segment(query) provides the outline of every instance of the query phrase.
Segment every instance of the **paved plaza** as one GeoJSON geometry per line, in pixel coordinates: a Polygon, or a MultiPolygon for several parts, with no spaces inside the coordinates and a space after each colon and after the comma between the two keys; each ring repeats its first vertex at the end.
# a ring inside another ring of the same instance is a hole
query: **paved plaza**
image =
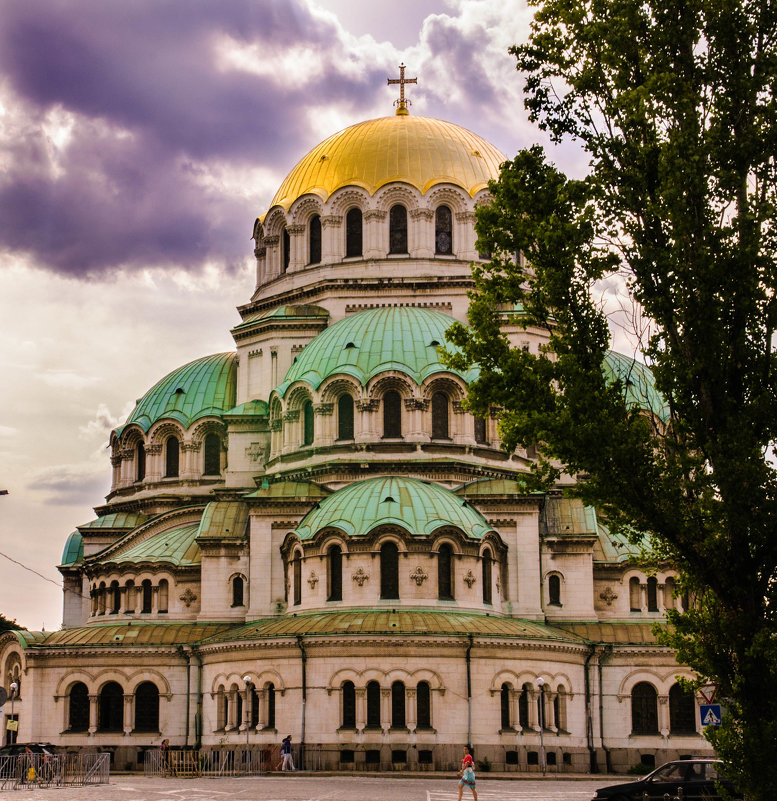
{"type": "MultiPolygon", "coordinates": [[[[36,788],[0,791],[0,800],[35,801],[456,801],[457,790],[455,774],[449,778],[436,775],[429,778],[314,776],[267,776],[248,778],[202,779],[166,779],[127,775],[111,777],[110,785],[42,789],[36,788]]],[[[610,776],[598,778],[558,779],[554,778],[478,779],[479,801],[590,801],[597,787],[622,781],[617,777],[610,776]]],[[[472,799],[470,792],[465,790],[464,799],[472,799]]]]}

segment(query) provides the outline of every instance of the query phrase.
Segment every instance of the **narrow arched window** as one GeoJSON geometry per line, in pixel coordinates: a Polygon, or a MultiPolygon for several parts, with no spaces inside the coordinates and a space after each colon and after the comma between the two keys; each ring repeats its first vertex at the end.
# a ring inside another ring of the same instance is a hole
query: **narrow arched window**
{"type": "Polygon", "coordinates": [[[110,605],[110,614],[118,614],[121,606],[121,593],[118,581],[112,581],[109,589],[110,605]]]}
{"type": "Polygon", "coordinates": [[[475,440],[477,444],[487,444],[486,421],[483,417],[476,416],[474,419],[474,430],[475,440]]]}
{"type": "Polygon", "coordinates": [[[216,475],[220,475],[221,471],[220,457],[221,453],[221,440],[217,433],[210,433],[206,435],[204,442],[204,465],[203,472],[205,476],[216,475]]]}
{"type": "Polygon", "coordinates": [[[391,695],[392,721],[391,728],[406,728],[405,700],[405,686],[403,682],[399,681],[392,682],[391,695]]]}
{"type": "Polygon", "coordinates": [[[548,579],[548,593],[549,605],[557,606],[561,606],[561,583],[559,575],[551,574],[548,579]]]}
{"type": "Polygon", "coordinates": [[[98,701],[98,730],[102,732],[121,732],[123,728],[124,694],[121,686],[115,682],[108,682],[100,691],[98,701]]]}
{"type": "Polygon", "coordinates": [[[631,691],[632,715],[632,734],[658,734],[657,698],[657,693],[654,687],[648,682],[638,682],[631,691]]]}
{"type": "Polygon", "coordinates": [[[287,272],[290,262],[290,236],[287,229],[284,227],[282,234],[282,250],[281,254],[282,258],[282,272],[287,272]]]}
{"type": "Polygon", "coordinates": [[[179,474],[179,452],[180,444],[176,437],[171,436],[167,439],[165,449],[165,477],[177,477],[179,474]]]}
{"type": "Polygon", "coordinates": [[[276,696],[274,684],[270,682],[266,684],[267,714],[267,728],[274,729],[275,727],[275,696],[276,696]]]}
{"type": "Polygon", "coordinates": [[[501,687],[500,696],[501,722],[501,730],[510,730],[514,727],[512,726],[511,705],[511,692],[512,688],[509,683],[503,683],[501,687]]]}
{"type": "Polygon", "coordinates": [[[692,691],[686,691],[679,683],[675,683],[669,690],[670,732],[674,734],[696,734],[696,710],[694,694],[692,691]]]}
{"type": "Polygon", "coordinates": [[[656,577],[651,577],[647,579],[647,586],[646,591],[648,612],[658,612],[658,585],[656,577]]]}
{"type": "Polygon", "coordinates": [[[247,712],[247,716],[250,722],[250,727],[255,730],[259,721],[259,696],[256,688],[253,683],[248,683],[247,688],[247,699],[250,709],[250,714],[247,712]]]}
{"type": "Polygon", "coordinates": [[[439,548],[437,557],[438,567],[438,598],[448,600],[453,599],[453,578],[452,573],[453,569],[452,548],[448,543],[443,543],[439,548]]]}
{"type": "Polygon", "coordinates": [[[345,681],[342,685],[342,728],[347,729],[356,729],[356,704],[355,687],[353,681],[345,681]]]}
{"type": "Polygon", "coordinates": [[[405,206],[398,204],[391,207],[389,215],[389,254],[406,254],[408,251],[408,236],[407,213],[405,206]]]}
{"type": "Polygon", "coordinates": [[[417,718],[417,728],[422,729],[428,729],[432,728],[431,719],[431,689],[429,683],[425,681],[422,681],[417,684],[416,692],[417,710],[416,720],[417,718]]]}
{"type": "Polygon", "coordinates": [[[356,208],[351,208],[346,215],[346,257],[357,257],[362,255],[362,213],[360,209],[356,208]]]}
{"type": "Polygon", "coordinates": [[[553,703],[554,721],[557,730],[567,732],[567,720],[566,709],[567,693],[564,685],[559,685],[556,692],[553,703]]]}
{"type": "Polygon", "coordinates": [[[381,724],[380,717],[380,684],[375,680],[368,682],[366,690],[367,712],[367,728],[380,728],[381,724]]]}
{"type": "Polygon", "coordinates": [[[670,576],[666,578],[664,586],[664,607],[667,609],[674,609],[676,606],[676,583],[674,578],[670,576]]]}
{"type": "Polygon", "coordinates": [[[338,440],[352,440],[354,437],[354,402],[352,396],[348,394],[343,394],[338,399],[337,407],[338,411],[338,440]]]}
{"type": "Polygon", "coordinates": [[[342,600],[342,548],[338,545],[332,545],[328,550],[328,573],[327,577],[328,585],[328,601],[338,601],[342,600]]]}
{"type": "Polygon", "coordinates": [[[449,438],[449,402],[446,394],[438,392],[433,394],[431,401],[432,425],[432,439],[445,439],[449,438]]]}
{"type": "Polygon", "coordinates": [[[158,612],[163,613],[168,613],[169,597],[169,585],[167,579],[161,579],[158,584],[157,599],[158,612]]]}
{"type": "Polygon", "coordinates": [[[143,442],[138,442],[135,449],[136,455],[136,480],[141,481],[145,479],[146,465],[146,456],[145,447],[143,442]]]}
{"type": "Polygon", "coordinates": [[[452,213],[448,206],[442,205],[437,208],[435,212],[435,253],[441,255],[451,255],[453,251],[452,248],[453,241],[452,220],[452,213]]]}
{"type": "Polygon", "coordinates": [[[482,557],[482,584],[483,602],[487,604],[492,604],[492,553],[487,547],[483,552],[482,557]]]}
{"type": "Polygon", "coordinates": [[[389,390],[383,397],[383,410],[384,438],[400,438],[402,435],[401,420],[401,398],[398,392],[394,390],[389,390]]]}
{"type": "Polygon", "coordinates": [[[235,576],[232,580],[232,607],[240,607],[244,606],[244,581],[242,576],[235,576]]]}
{"type": "Polygon", "coordinates": [[[301,604],[302,590],[302,569],[301,556],[299,552],[296,552],[293,558],[293,602],[295,606],[301,604]]]}
{"type": "Polygon", "coordinates": [[[303,445],[308,446],[313,444],[314,436],[314,413],[312,401],[306,400],[303,406],[303,445]]]}
{"type": "Polygon", "coordinates": [[[641,611],[641,590],[639,578],[633,576],[629,581],[629,589],[630,611],[635,612],[641,611]]]}
{"type": "Polygon", "coordinates": [[[142,592],[142,604],[141,613],[151,613],[152,609],[152,582],[148,579],[144,579],[141,584],[142,592]]]}
{"type": "Polygon", "coordinates": [[[217,692],[217,730],[224,730],[226,727],[228,719],[228,697],[225,692],[224,687],[220,686],[217,692]]]}
{"type": "Polygon", "coordinates": [[[385,542],[381,547],[380,554],[381,599],[399,599],[398,578],[398,549],[396,544],[392,542],[385,542]]]}
{"type": "Polygon", "coordinates": [[[321,262],[321,252],[322,232],[320,216],[316,214],[310,219],[308,232],[309,240],[309,264],[317,264],[321,262]]]}
{"type": "Polygon", "coordinates": [[[518,704],[519,726],[523,729],[529,729],[529,702],[531,687],[529,684],[523,684],[518,700],[518,704]]]}
{"type": "Polygon", "coordinates": [[[159,732],[159,690],[153,682],[143,682],[136,688],[134,708],[135,712],[134,730],[138,732],[159,732]]]}
{"type": "Polygon", "coordinates": [[[71,688],[69,692],[68,727],[68,731],[73,732],[86,732],[89,727],[89,718],[90,706],[88,690],[85,684],[81,682],[76,682],[71,688]]]}
{"type": "Polygon", "coordinates": [[[106,586],[105,582],[101,582],[98,588],[98,614],[103,615],[106,613],[106,586]]]}

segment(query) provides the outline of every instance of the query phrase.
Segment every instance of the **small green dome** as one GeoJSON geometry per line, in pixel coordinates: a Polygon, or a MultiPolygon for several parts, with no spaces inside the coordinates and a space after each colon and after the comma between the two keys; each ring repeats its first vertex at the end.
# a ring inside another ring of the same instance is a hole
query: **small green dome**
{"type": "Polygon", "coordinates": [[[75,531],[69,535],[64,548],[61,563],[63,566],[76,564],[83,561],[84,551],[82,534],[78,531],[75,531]]]}
{"type": "Polygon", "coordinates": [[[168,374],[146,393],[139,401],[124,425],[116,430],[118,436],[129,424],[138,424],[146,433],[155,422],[165,418],[174,419],[187,428],[196,420],[206,416],[219,416],[236,406],[237,354],[232,352],[203,357],[187,364],[168,374]]]}
{"type": "Polygon", "coordinates": [[[480,539],[492,529],[482,515],[466,501],[443,487],[415,479],[399,477],[380,477],[355,483],[338,491],[323,499],[301,522],[295,532],[300,539],[309,540],[325,527],[338,528],[351,537],[365,536],[379,525],[391,524],[401,527],[414,536],[428,536],[443,526],[453,526],[472,539],[480,539]]]}
{"type": "MultiPolygon", "coordinates": [[[[309,343],[297,357],[277,391],[282,397],[293,382],[304,381],[316,390],[327,377],[337,374],[346,374],[355,378],[363,385],[379,373],[392,370],[401,371],[419,383],[435,372],[455,372],[441,364],[437,350],[440,345],[446,345],[452,352],[456,349],[445,342],[445,332],[455,322],[454,318],[436,311],[413,307],[387,307],[360,312],[346,317],[325,330],[309,343]]],[[[474,380],[477,374],[474,369],[465,374],[457,373],[468,382],[474,380]]]]}
{"type": "Polygon", "coordinates": [[[628,405],[649,411],[665,422],[669,419],[669,409],[664,399],[656,388],[654,375],[646,365],[634,359],[614,351],[607,351],[603,367],[604,377],[611,381],[621,380],[623,387],[624,395],[628,405]]]}

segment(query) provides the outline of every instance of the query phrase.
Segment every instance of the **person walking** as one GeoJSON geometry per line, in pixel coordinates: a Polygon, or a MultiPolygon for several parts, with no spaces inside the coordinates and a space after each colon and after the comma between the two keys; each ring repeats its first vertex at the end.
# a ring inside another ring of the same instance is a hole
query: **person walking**
{"type": "Polygon", "coordinates": [[[474,770],[474,761],[468,746],[465,746],[460,770],[458,773],[459,778],[458,787],[458,797],[457,801],[461,801],[464,787],[466,786],[470,788],[472,792],[474,801],[477,801],[478,797],[476,789],[476,782],[474,770]]]}
{"type": "Polygon", "coordinates": [[[291,745],[291,735],[287,735],[282,741],[281,750],[281,760],[275,768],[276,772],[280,767],[280,770],[285,771],[289,770],[294,771],[295,769],[293,761],[291,745]]]}

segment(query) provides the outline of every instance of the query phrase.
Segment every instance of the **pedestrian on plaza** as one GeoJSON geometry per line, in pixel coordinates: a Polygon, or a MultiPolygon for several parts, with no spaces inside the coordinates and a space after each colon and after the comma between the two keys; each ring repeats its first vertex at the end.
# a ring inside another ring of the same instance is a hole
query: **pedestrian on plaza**
{"type": "Polygon", "coordinates": [[[477,801],[478,797],[476,789],[476,782],[474,770],[474,761],[468,746],[465,746],[460,770],[457,774],[459,778],[458,787],[458,797],[457,801],[461,801],[464,787],[465,786],[469,787],[472,792],[474,801],[477,801]]]}
{"type": "Polygon", "coordinates": [[[294,771],[295,769],[292,756],[291,741],[291,735],[287,735],[282,741],[281,750],[281,760],[275,768],[276,772],[280,767],[280,770],[285,771],[289,770],[294,771]]]}
{"type": "Polygon", "coordinates": [[[159,748],[161,757],[161,760],[160,758],[162,770],[166,773],[169,768],[169,739],[166,738],[161,741],[159,748]]]}

